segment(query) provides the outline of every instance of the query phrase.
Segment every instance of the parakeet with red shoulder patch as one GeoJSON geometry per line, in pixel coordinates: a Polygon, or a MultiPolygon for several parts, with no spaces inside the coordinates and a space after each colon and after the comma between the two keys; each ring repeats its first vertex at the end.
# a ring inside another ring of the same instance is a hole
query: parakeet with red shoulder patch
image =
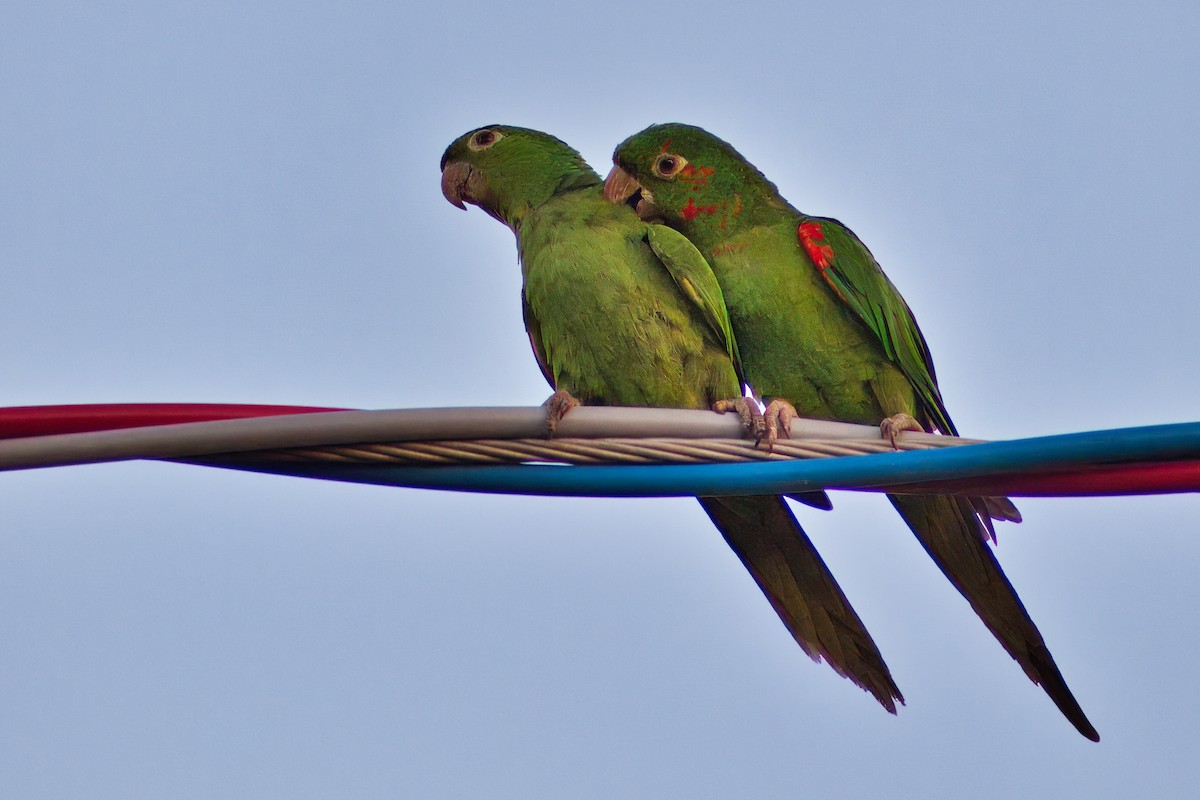
{"type": "MultiPolygon", "coordinates": [[[[699,127],[675,123],[650,126],[617,146],[604,194],[612,202],[634,206],[642,219],[662,222],[687,236],[706,258],[717,277],[739,347],[746,382],[766,403],[767,443],[785,432],[793,416],[881,425],[883,435],[893,440],[907,428],[957,435],[938,387],[929,349],[909,307],[861,240],[838,220],[801,213],[781,196],[774,184],[727,143],[699,127]]],[[[1020,514],[1007,498],[961,498],[949,496],[889,495],[892,502],[930,556],[1010,654],[1084,736],[1097,742],[1099,737],[1066,684],[1040,634],[986,542],[994,539],[993,518],[1020,522],[1020,514]]]]}

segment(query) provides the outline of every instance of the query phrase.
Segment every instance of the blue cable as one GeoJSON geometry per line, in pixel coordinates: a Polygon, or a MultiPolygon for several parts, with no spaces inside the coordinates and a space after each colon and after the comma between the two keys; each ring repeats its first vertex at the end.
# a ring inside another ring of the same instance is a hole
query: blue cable
{"type": "Polygon", "coordinates": [[[204,459],[199,462],[253,471],[350,482],[471,492],[596,497],[645,497],[748,494],[781,494],[826,488],[861,489],[1087,469],[1098,466],[1176,461],[1200,461],[1200,422],[1048,436],[927,450],[807,460],[701,465],[595,466],[526,465],[421,467],[387,465],[271,463],[204,459]]]}

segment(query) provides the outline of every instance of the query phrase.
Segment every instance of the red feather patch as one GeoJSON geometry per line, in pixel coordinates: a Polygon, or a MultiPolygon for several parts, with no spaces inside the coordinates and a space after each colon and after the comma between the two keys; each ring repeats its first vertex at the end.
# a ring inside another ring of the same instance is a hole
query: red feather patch
{"type": "Polygon", "coordinates": [[[807,221],[799,224],[797,231],[799,242],[828,285],[843,302],[847,302],[846,297],[833,280],[827,270],[831,265],[835,254],[831,245],[825,243],[825,234],[819,223],[811,221],[807,221]]]}
{"type": "Polygon", "coordinates": [[[819,244],[825,240],[825,235],[819,223],[809,221],[800,224],[797,231],[799,240],[815,266],[823,271],[831,265],[834,254],[833,248],[827,244],[819,244]]]}

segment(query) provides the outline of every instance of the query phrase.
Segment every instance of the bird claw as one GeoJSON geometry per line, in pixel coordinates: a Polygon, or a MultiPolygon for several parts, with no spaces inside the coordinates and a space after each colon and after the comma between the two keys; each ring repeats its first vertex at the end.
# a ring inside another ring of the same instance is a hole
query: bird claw
{"type": "Polygon", "coordinates": [[[782,438],[790,438],[791,422],[799,416],[790,402],[778,399],[771,400],[765,412],[761,410],[756,400],[748,396],[715,402],[711,408],[720,414],[735,410],[741,418],[743,426],[747,433],[754,437],[757,446],[764,446],[769,453],[782,433],[782,438]]]}
{"type": "Polygon", "coordinates": [[[560,389],[555,391],[543,404],[547,412],[546,426],[548,437],[553,437],[559,423],[571,409],[582,404],[568,392],[560,389]]]}
{"type": "Polygon", "coordinates": [[[906,430],[925,432],[923,426],[911,415],[904,413],[898,413],[883,420],[880,425],[881,434],[883,438],[888,440],[894,449],[899,450],[895,439],[900,433],[906,430]]]}
{"type": "Polygon", "coordinates": [[[766,434],[766,448],[769,453],[772,449],[775,443],[782,433],[782,438],[790,438],[791,424],[799,416],[795,408],[790,402],[780,399],[772,399],[767,406],[764,415],[766,434]]]}
{"type": "Polygon", "coordinates": [[[718,413],[736,412],[740,417],[744,430],[755,439],[756,443],[761,441],[765,435],[766,429],[762,412],[754,398],[742,397],[717,401],[712,406],[712,410],[718,413]]]}

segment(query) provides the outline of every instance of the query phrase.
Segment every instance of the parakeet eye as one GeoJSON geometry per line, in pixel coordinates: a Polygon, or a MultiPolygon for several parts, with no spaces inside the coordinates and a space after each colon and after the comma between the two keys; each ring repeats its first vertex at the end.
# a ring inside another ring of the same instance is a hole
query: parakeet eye
{"type": "Polygon", "coordinates": [[[503,134],[492,130],[485,129],[477,132],[471,137],[468,143],[468,147],[474,151],[484,150],[495,144],[499,139],[503,138],[503,134]]]}
{"type": "Polygon", "coordinates": [[[654,173],[660,177],[666,178],[670,178],[674,176],[687,165],[688,161],[681,156],[672,154],[665,153],[658,156],[655,161],[653,167],[654,173]]]}

